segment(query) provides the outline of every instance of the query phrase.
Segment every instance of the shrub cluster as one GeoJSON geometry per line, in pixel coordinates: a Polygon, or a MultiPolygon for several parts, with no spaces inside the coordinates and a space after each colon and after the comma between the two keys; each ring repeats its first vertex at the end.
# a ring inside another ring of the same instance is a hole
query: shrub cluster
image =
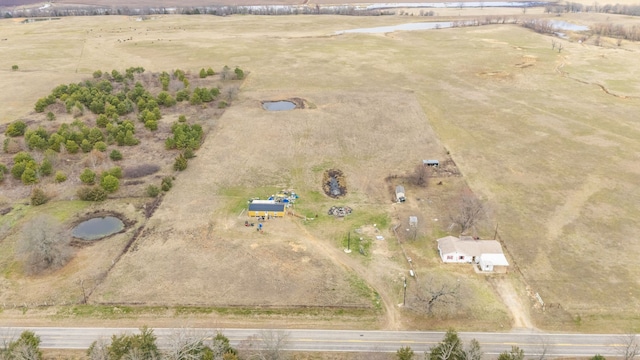
{"type": "Polygon", "coordinates": [[[158,196],[160,192],[160,190],[157,186],[153,185],[149,185],[146,189],[146,192],[149,197],[153,197],[154,198],[158,196]]]}
{"type": "Polygon", "coordinates": [[[135,132],[135,127],[133,123],[129,120],[125,120],[121,122],[113,122],[109,123],[106,127],[107,134],[107,143],[115,142],[119,146],[133,146],[138,145],[140,141],[134,136],[135,132]]]}
{"type": "Polygon", "coordinates": [[[39,99],[36,103],[35,108],[37,112],[44,112],[47,107],[57,101],[64,103],[67,112],[76,115],[81,115],[85,109],[89,109],[92,113],[106,116],[98,118],[97,122],[99,127],[106,127],[108,120],[134,112],[137,108],[139,118],[148,128],[153,129],[157,128],[157,122],[161,116],[158,105],[170,107],[176,104],[176,100],[167,92],[170,78],[168,73],[163,72],[160,79],[164,90],[156,98],[137,81],[133,87],[129,89],[129,81],[134,82],[134,74],[145,72],[142,67],[133,67],[126,70],[124,75],[114,69],[111,73],[99,71],[93,73],[94,79],[75,84],[61,85],[55,88],[49,96],[39,99]],[[121,85],[114,86],[114,83],[125,83],[125,87],[121,85]],[[120,90],[114,91],[114,87],[120,90]]]}
{"type": "Polygon", "coordinates": [[[123,157],[121,152],[117,150],[112,150],[109,155],[110,159],[114,161],[118,161],[122,159],[123,157]]]}
{"type": "Polygon", "coordinates": [[[209,89],[196,87],[190,96],[189,100],[191,105],[198,105],[203,103],[207,103],[213,101],[219,94],[219,88],[211,88],[209,89]]]}
{"type": "Polygon", "coordinates": [[[10,124],[9,124],[5,132],[6,135],[12,137],[23,136],[27,127],[26,123],[22,121],[16,121],[10,124]]]}
{"type": "Polygon", "coordinates": [[[29,153],[25,152],[20,152],[14,156],[14,164],[11,170],[13,177],[22,181],[26,185],[38,183],[38,174],[39,166],[29,153]]]}
{"type": "Polygon", "coordinates": [[[163,178],[161,183],[161,187],[162,191],[168,192],[172,187],[173,185],[173,178],[168,176],[163,178]]]}
{"type": "Polygon", "coordinates": [[[242,70],[238,67],[236,67],[234,71],[235,74],[237,79],[241,80],[244,79],[244,75],[245,77],[243,70],[242,70]]]}
{"type": "Polygon", "coordinates": [[[89,185],[94,185],[96,176],[95,172],[88,168],[85,168],[79,177],[82,183],[89,185]]]}
{"type": "Polygon", "coordinates": [[[204,68],[201,69],[199,73],[199,77],[202,78],[206,78],[206,77],[215,75],[215,73],[212,68],[209,67],[209,68],[205,70],[204,68]]]}
{"type": "Polygon", "coordinates": [[[102,188],[98,186],[86,186],[79,189],[77,193],[79,198],[84,201],[94,201],[94,202],[106,200],[107,196],[107,191],[102,188]]]}
{"type": "Polygon", "coordinates": [[[159,77],[159,78],[163,91],[167,91],[169,90],[170,78],[169,74],[165,71],[163,71],[159,77]]]}
{"type": "Polygon", "coordinates": [[[203,137],[203,131],[201,126],[197,124],[191,125],[177,122],[172,125],[172,136],[168,137],[165,142],[166,149],[181,149],[179,150],[190,149],[195,150],[199,148],[203,137]]]}
{"type": "Polygon", "coordinates": [[[50,149],[56,152],[60,152],[63,146],[69,153],[74,154],[80,151],[87,153],[94,149],[101,151],[106,151],[107,147],[107,143],[112,144],[132,146],[138,144],[139,140],[134,137],[135,129],[134,124],[127,120],[120,122],[110,122],[106,124],[106,136],[101,129],[94,127],[90,127],[81,121],[77,120],[70,124],[61,124],[59,128],[54,132],[50,133],[42,127],[32,130],[27,130],[24,135],[26,143],[29,149],[36,150],[43,150],[50,149]]]}
{"type": "Polygon", "coordinates": [[[175,158],[174,165],[174,170],[179,171],[183,171],[187,168],[188,164],[188,160],[182,155],[184,154],[180,154],[179,156],[175,158]]]}
{"type": "Polygon", "coordinates": [[[61,183],[67,180],[67,174],[62,171],[57,171],[55,175],[55,182],[57,183],[61,183]]]}
{"type": "Polygon", "coordinates": [[[8,168],[3,164],[0,164],[0,181],[1,183],[4,179],[4,175],[8,172],[8,168]]]}
{"type": "Polygon", "coordinates": [[[112,193],[118,190],[119,186],[119,179],[111,174],[107,174],[107,175],[101,177],[101,180],[100,185],[103,189],[109,193],[112,193]]]}
{"type": "MultiPolygon", "coordinates": [[[[114,167],[110,169],[105,171],[100,174],[99,181],[100,186],[108,193],[112,193],[118,190],[119,186],[119,179],[122,178],[123,173],[121,167],[114,167]]],[[[89,168],[85,168],[81,174],[80,179],[84,184],[88,185],[92,185],[96,183],[96,173],[89,168]]]]}
{"type": "Polygon", "coordinates": [[[47,195],[42,189],[38,188],[34,188],[31,194],[31,205],[36,206],[42,205],[46,203],[49,199],[47,195]]]}

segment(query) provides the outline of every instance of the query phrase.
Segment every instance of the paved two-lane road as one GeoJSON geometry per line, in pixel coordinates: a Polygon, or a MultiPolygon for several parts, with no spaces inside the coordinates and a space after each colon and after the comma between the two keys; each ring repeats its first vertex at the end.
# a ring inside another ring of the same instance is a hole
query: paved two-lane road
{"type": "MultiPolygon", "coordinates": [[[[527,355],[541,354],[544,350],[548,356],[589,357],[598,354],[605,356],[616,356],[621,354],[628,336],[622,335],[592,334],[562,334],[542,333],[524,330],[504,333],[486,333],[476,332],[458,333],[465,343],[474,338],[479,341],[485,354],[494,355],[510,349],[514,345],[523,349],[527,355]]],[[[443,339],[444,332],[392,331],[320,330],[303,330],[283,330],[289,338],[285,349],[299,351],[385,352],[394,352],[402,346],[409,346],[416,352],[425,351],[443,339]]],[[[93,341],[102,338],[108,338],[115,334],[138,332],[135,328],[58,328],[54,327],[10,328],[2,327],[0,331],[0,339],[16,338],[23,330],[33,330],[41,339],[41,347],[55,349],[87,349],[93,341]]],[[[218,330],[230,339],[232,345],[236,346],[242,341],[252,336],[260,336],[261,329],[188,329],[196,333],[215,334],[218,330]]],[[[155,328],[154,331],[158,338],[158,342],[161,347],[179,329],[155,328]]]]}

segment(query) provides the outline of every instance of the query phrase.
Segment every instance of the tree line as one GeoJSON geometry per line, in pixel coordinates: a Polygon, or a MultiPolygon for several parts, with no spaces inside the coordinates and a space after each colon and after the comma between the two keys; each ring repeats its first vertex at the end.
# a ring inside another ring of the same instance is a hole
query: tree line
{"type": "MultiPolygon", "coordinates": [[[[86,351],[86,358],[90,360],[241,360],[281,360],[289,357],[285,350],[288,336],[284,331],[266,330],[241,342],[238,347],[232,347],[228,338],[219,332],[212,334],[192,329],[185,328],[174,331],[167,339],[163,339],[163,348],[158,347],[158,339],[153,329],[145,326],[140,328],[138,333],[113,335],[108,339],[95,340],[86,351]]],[[[23,331],[18,338],[7,341],[0,345],[0,360],[43,360],[43,354],[40,348],[41,338],[31,331],[23,331]]]]}
{"type": "MultiPolygon", "coordinates": [[[[620,24],[606,23],[598,23],[590,26],[591,33],[598,37],[602,36],[633,41],[640,41],[640,26],[635,25],[629,26],[625,26],[620,24]]],[[[554,34],[558,31],[552,21],[541,19],[528,19],[522,21],[522,26],[543,34],[554,34]]],[[[595,45],[600,45],[598,39],[595,45]]]]}
{"type": "Polygon", "coordinates": [[[558,14],[565,13],[590,12],[616,14],[636,16],[640,16],[640,5],[612,4],[599,4],[595,1],[592,6],[573,2],[564,2],[562,3],[556,3],[545,5],[545,13],[554,13],[558,14]]]}
{"type": "MultiPolygon", "coordinates": [[[[281,360],[292,358],[290,353],[285,350],[288,343],[288,335],[282,331],[263,330],[258,336],[251,337],[240,343],[237,348],[232,347],[228,338],[219,332],[214,335],[197,332],[193,329],[183,329],[175,331],[168,339],[162,349],[158,345],[153,329],[144,326],[135,334],[126,334],[112,335],[110,340],[95,340],[86,351],[86,357],[91,360],[122,360],[126,359],[157,360],[281,360]]],[[[420,357],[426,360],[481,360],[484,355],[478,341],[474,339],[465,344],[454,330],[448,330],[441,342],[433,346],[420,357]]],[[[25,331],[16,339],[0,344],[0,360],[43,360],[43,355],[40,346],[41,338],[31,331],[25,331]]],[[[637,335],[627,336],[620,350],[620,359],[632,360],[640,354],[637,335]]],[[[525,352],[517,346],[514,346],[498,355],[497,360],[524,360],[526,356],[525,352]]],[[[398,360],[417,360],[417,354],[407,345],[398,349],[394,356],[398,360]]],[[[537,359],[541,360],[549,358],[546,347],[538,354],[534,354],[537,359]]],[[[602,355],[596,354],[588,360],[606,360],[602,355]]]]}
{"type": "Polygon", "coordinates": [[[17,9],[3,13],[4,18],[32,18],[78,16],[106,16],[111,15],[142,16],[176,14],[183,15],[203,15],[226,16],[235,14],[254,15],[310,15],[314,14],[331,15],[368,16],[395,15],[395,10],[370,10],[347,5],[337,6],[316,7],[301,5],[263,6],[213,5],[215,6],[197,7],[143,7],[139,8],[123,7],[102,7],[98,6],[84,7],[55,7],[40,9],[17,9]]]}
{"type": "MultiPolygon", "coordinates": [[[[455,330],[448,330],[444,336],[443,340],[424,353],[424,360],[480,360],[484,357],[480,344],[476,339],[472,339],[466,344],[462,341],[455,330]]],[[[619,357],[625,360],[632,360],[640,355],[640,341],[635,333],[621,338],[622,343],[619,352],[619,357]]],[[[510,350],[504,351],[498,355],[497,360],[524,360],[527,356],[523,350],[517,346],[512,346],[510,350]]],[[[395,359],[400,360],[417,360],[418,358],[415,352],[408,346],[399,348],[395,355],[395,359]]],[[[542,360],[550,358],[548,352],[550,347],[543,340],[541,346],[539,353],[530,355],[529,358],[533,356],[538,360],[542,360]]],[[[601,354],[596,354],[588,359],[591,360],[607,360],[601,354]]]]}

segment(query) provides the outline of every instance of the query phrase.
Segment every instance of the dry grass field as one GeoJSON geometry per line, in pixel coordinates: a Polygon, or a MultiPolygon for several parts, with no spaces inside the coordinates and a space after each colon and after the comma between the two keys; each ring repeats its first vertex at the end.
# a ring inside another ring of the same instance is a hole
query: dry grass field
{"type": "MultiPolygon", "coordinates": [[[[4,86],[0,93],[1,122],[5,123],[28,114],[36,100],[56,85],[86,79],[94,70],[141,66],[151,71],[239,65],[250,73],[232,107],[226,111],[185,173],[181,174],[130,253],[125,254],[91,296],[93,303],[189,304],[202,306],[263,305],[286,307],[343,305],[368,306],[368,325],[419,328],[451,324],[472,328],[497,328],[510,320],[488,281],[464,267],[444,267],[437,261],[434,239],[446,232],[447,201],[466,184],[461,180],[444,179],[444,184],[411,195],[406,207],[419,212],[422,238],[406,245],[420,275],[460,277],[474,295],[475,326],[454,318],[438,323],[415,321],[412,313],[389,314],[402,299],[400,282],[407,269],[389,227],[406,220],[407,210],[391,203],[385,177],[409,172],[422,158],[444,158],[448,149],[471,189],[493,206],[493,222],[517,270],[510,275],[527,305],[525,289],[539,293],[548,305],[546,312],[532,311],[536,327],[591,331],[632,331],[640,304],[640,268],[637,264],[640,194],[635,187],[640,179],[637,115],[640,105],[639,45],[626,42],[599,47],[562,39],[562,53],[551,50],[551,38],[511,25],[391,33],[335,35],[335,31],[424,20],[405,17],[347,17],[163,16],[140,22],[128,17],[72,18],[23,25],[14,20],[1,20],[0,71],[4,86]],[[267,221],[264,235],[245,227],[240,205],[252,196],[265,196],[283,188],[292,188],[302,196],[295,210],[319,218],[306,224],[295,217],[267,221]],[[380,229],[388,241],[374,243],[370,257],[342,253],[340,239],[347,231],[374,223],[386,225],[380,229]],[[337,167],[345,173],[350,192],[344,199],[332,200],[321,194],[322,171],[337,167]],[[279,113],[262,111],[259,101],[304,98],[308,108],[279,113]],[[353,217],[340,221],[324,215],[330,205],[348,205],[354,208],[353,217]],[[373,299],[363,280],[376,288],[388,316],[383,321],[370,320],[380,299],[373,299]],[[21,71],[11,72],[11,65],[18,64],[21,71]]],[[[3,271],[3,286],[17,300],[20,283],[35,288],[39,280],[22,278],[15,269],[3,271]]],[[[51,275],[77,291],[78,269],[51,275]]],[[[587,13],[562,19],[580,24],[606,20],[587,13]]]]}

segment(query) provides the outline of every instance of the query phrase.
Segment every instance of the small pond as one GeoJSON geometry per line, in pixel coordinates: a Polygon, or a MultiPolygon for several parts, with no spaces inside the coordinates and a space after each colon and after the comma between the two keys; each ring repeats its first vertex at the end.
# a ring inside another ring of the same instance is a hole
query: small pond
{"type": "Polygon", "coordinates": [[[72,231],[72,236],[84,240],[90,241],[97,240],[116,233],[124,229],[124,223],[119,218],[111,216],[107,216],[105,217],[99,217],[90,219],[83,222],[76,226],[72,231]]]}
{"type": "Polygon", "coordinates": [[[283,111],[292,110],[296,108],[297,106],[295,102],[289,101],[284,100],[282,101],[266,101],[262,103],[263,110],[264,109],[268,111],[283,111]]]}
{"type": "Polygon", "coordinates": [[[412,23],[402,24],[390,26],[374,27],[370,28],[360,28],[341,31],[336,32],[336,34],[355,33],[367,33],[371,34],[376,33],[388,33],[396,31],[403,31],[426,30],[434,29],[449,28],[453,27],[454,23],[452,22],[420,22],[418,23],[412,23]]]}
{"type": "Polygon", "coordinates": [[[588,26],[574,24],[563,21],[552,20],[551,22],[550,20],[551,25],[555,30],[574,31],[585,31],[590,30],[588,26]]]}

